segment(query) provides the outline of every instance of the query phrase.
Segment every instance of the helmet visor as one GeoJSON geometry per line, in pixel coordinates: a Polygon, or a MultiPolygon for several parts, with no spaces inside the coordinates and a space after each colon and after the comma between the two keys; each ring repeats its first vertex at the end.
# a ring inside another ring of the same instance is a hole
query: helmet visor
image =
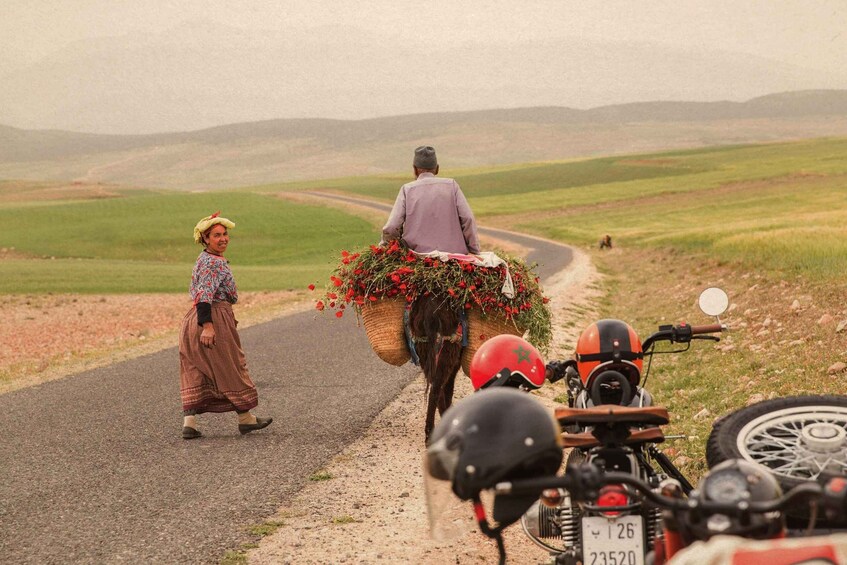
{"type": "Polygon", "coordinates": [[[424,484],[427,507],[427,515],[432,539],[441,542],[453,541],[474,529],[472,504],[461,500],[452,492],[452,482],[436,478],[431,475],[427,463],[424,470],[424,484]]]}
{"type": "Polygon", "coordinates": [[[455,439],[448,434],[429,445],[424,457],[424,482],[431,537],[438,541],[450,541],[468,531],[468,520],[472,515],[470,505],[460,500],[453,492],[452,488],[460,453],[455,439]]]}
{"type": "Polygon", "coordinates": [[[437,480],[452,482],[458,462],[460,452],[455,444],[455,441],[448,442],[449,435],[441,438],[427,447],[425,458],[425,474],[437,480]]]}

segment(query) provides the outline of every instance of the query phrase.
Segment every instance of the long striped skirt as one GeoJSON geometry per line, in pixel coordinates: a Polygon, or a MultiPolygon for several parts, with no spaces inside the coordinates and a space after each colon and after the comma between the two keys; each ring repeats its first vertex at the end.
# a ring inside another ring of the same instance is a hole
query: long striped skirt
{"type": "Polygon", "coordinates": [[[215,345],[210,348],[204,347],[199,340],[203,328],[197,324],[196,308],[192,306],[183,319],[179,345],[182,410],[190,413],[246,411],[258,406],[258,396],[256,388],[250,377],[239,337],[236,328],[237,323],[230,302],[213,302],[211,312],[215,333],[215,345]]]}

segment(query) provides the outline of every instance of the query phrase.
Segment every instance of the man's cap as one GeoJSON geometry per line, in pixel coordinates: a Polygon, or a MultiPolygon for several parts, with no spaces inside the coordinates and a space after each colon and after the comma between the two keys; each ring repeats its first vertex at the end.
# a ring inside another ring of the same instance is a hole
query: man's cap
{"type": "Polygon", "coordinates": [[[414,156],[413,165],[420,169],[434,170],[438,165],[435,150],[432,146],[420,146],[415,149],[414,156]]]}

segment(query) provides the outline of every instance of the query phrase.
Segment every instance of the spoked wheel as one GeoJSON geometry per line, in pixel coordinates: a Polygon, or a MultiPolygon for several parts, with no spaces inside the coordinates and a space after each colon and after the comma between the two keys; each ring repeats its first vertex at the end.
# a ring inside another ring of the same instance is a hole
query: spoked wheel
{"type": "MultiPolygon", "coordinates": [[[[707,461],[710,468],[727,459],[742,458],[769,468],[785,491],[810,480],[822,482],[835,475],[847,475],[847,397],[835,396],[801,396],[769,400],[740,409],[716,423],[707,442],[707,461]]],[[[792,515],[807,516],[808,512],[792,513],[792,515]]]]}

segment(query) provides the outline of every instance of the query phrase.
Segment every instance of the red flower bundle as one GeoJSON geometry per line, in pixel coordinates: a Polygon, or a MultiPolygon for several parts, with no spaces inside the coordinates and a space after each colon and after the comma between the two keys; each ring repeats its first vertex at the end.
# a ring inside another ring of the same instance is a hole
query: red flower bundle
{"type": "Polygon", "coordinates": [[[527,330],[527,339],[544,352],[551,338],[551,316],[533,269],[519,259],[497,252],[508,264],[515,291],[514,298],[508,298],[501,293],[506,277],[506,267],[482,267],[465,262],[453,260],[444,262],[427,257],[420,257],[395,241],[386,246],[373,246],[358,252],[342,251],[340,262],[331,275],[323,296],[315,302],[317,310],[336,309],[336,316],[341,317],[346,306],[352,306],[359,315],[363,304],[386,298],[400,299],[410,303],[422,295],[438,294],[444,297],[447,306],[456,310],[476,308],[485,315],[498,315],[527,330]]]}

